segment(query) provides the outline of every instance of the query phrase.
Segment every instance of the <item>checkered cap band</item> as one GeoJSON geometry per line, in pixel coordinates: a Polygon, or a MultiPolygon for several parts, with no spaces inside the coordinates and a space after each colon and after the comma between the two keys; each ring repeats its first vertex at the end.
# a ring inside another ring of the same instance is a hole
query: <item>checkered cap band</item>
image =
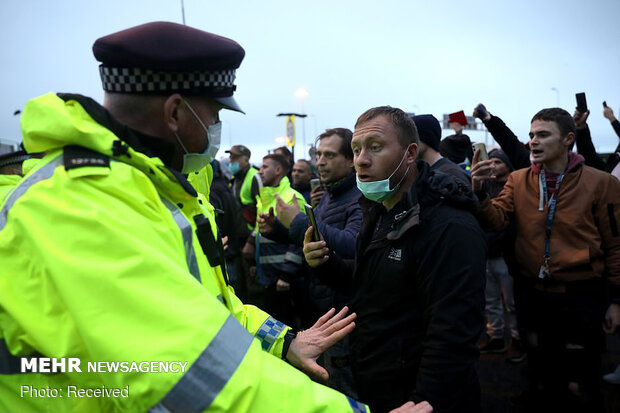
{"type": "Polygon", "coordinates": [[[366,405],[351,398],[347,396],[347,398],[353,411],[353,413],[365,413],[367,412],[366,405]]]}
{"type": "Polygon", "coordinates": [[[231,96],[234,90],[235,69],[230,69],[215,71],[175,72],[157,72],[149,69],[135,68],[122,68],[108,67],[100,65],[100,74],[104,90],[109,92],[128,93],[134,93],[165,92],[185,90],[210,90],[214,92],[214,96],[231,96]]]}

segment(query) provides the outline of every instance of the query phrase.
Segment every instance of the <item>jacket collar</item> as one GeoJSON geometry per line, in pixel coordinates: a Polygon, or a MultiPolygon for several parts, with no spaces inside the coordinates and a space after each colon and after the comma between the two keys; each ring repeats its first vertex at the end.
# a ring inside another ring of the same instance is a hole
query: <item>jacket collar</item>
{"type": "MultiPolygon", "coordinates": [[[[59,93],[58,96],[65,101],[73,100],[80,104],[89,115],[98,123],[113,132],[116,136],[135,150],[144,154],[150,157],[158,157],[166,166],[170,166],[172,161],[177,153],[176,146],[159,138],[140,132],[121,123],[117,120],[102,106],[91,98],[77,94],[59,93]]],[[[115,151],[123,150],[116,147],[115,151]]]]}
{"type": "Polygon", "coordinates": [[[184,177],[162,162],[167,159],[166,154],[174,153],[174,149],[169,149],[168,144],[159,139],[142,134],[123,125],[112,117],[104,108],[93,100],[80,95],[73,95],[48,93],[27,102],[21,118],[24,145],[29,152],[55,151],[71,145],[77,145],[105,155],[117,161],[131,165],[144,173],[157,186],[159,191],[172,199],[182,200],[197,196],[184,177]],[[145,144],[145,142],[153,143],[155,147],[145,144]]]}
{"type": "MultiPolygon", "coordinates": [[[[475,212],[479,204],[470,187],[466,186],[451,176],[435,170],[431,170],[429,164],[419,159],[416,165],[418,175],[415,182],[403,196],[395,208],[402,208],[403,212],[396,215],[391,230],[386,237],[390,240],[396,240],[403,236],[406,232],[420,224],[423,220],[421,216],[422,212],[429,210],[440,204],[447,204],[457,208],[475,212]]],[[[360,201],[364,216],[368,216],[370,220],[375,221],[384,206],[362,197],[360,201]]]]}
{"type": "Polygon", "coordinates": [[[352,172],[334,184],[326,188],[329,194],[330,193],[332,197],[336,197],[345,192],[349,190],[354,186],[356,186],[356,174],[354,170],[352,172]]]}

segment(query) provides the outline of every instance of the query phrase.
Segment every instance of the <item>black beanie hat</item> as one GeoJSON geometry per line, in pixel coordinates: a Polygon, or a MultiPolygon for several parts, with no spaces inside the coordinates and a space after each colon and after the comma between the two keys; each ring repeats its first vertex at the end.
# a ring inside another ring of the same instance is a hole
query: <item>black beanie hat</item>
{"type": "Polygon", "coordinates": [[[503,150],[499,149],[492,149],[488,154],[490,159],[491,158],[496,158],[500,160],[506,164],[511,172],[514,171],[514,168],[508,157],[503,150]]]}
{"type": "Polygon", "coordinates": [[[443,139],[440,143],[440,151],[441,155],[448,158],[453,162],[458,164],[464,162],[467,157],[471,160],[473,156],[472,143],[467,135],[452,135],[443,139]]]}
{"type": "Polygon", "coordinates": [[[416,125],[419,135],[420,140],[436,151],[439,151],[439,146],[441,138],[441,127],[438,120],[432,114],[425,114],[419,115],[412,116],[412,119],[416,125]]]}

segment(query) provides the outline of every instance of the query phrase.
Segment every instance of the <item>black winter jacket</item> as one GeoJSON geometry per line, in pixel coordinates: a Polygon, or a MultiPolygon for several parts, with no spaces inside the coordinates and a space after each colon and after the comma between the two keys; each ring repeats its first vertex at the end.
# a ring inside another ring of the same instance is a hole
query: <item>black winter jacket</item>
{"type": "MultiPolygon", "coordinates": [[[[610,154],[606,162],[597,154],[593,144],[591,134],[587,124],[585,128],[577,129],[576,140],[576,144],[578,153],[584,156],[586,165],[606,172],[611,173],[620,161],[620,157],[617,153],[620,152],[620,143],[615,149],[614,153],[610,154]]],[[[620,123],[616,120],[612,124],[620,138],[620,123]]]]}
{"type": "Polygon", "coordinates": [[[419,161],[417,165],[419,174],[415,184],[389,212],[382,205],[362,198],[361,202],[364,218],[357,241],[355,265],[334,255],[314,272],[326,282],[353,295],[349,308],[357,313],[356,327],[351,336],[351,361],[361,401],[368,403],[373,411],[388,411],[410,400],[428,400],[436,412],[476,412],[480,410],[479,387],[475,365],[478,355],[476,343],[484,327],[485,241],[484,235],[472,213],[478,206],[471,189],[440,172],[431,172],[427,163],[419,161]]]}
{"type": "Polygon", "coordinates": [[[491,115],[490,119],[486,121],[483,121],[488,130],[504,152],[506,153],[515,170],[529,167],[531,163],[529,157],[530,153],[529,146],[521,142],[499,117],[491,115]]]}
{"type": "Polygon", "coordinates": [[[216,222],[220,230],[222,236],[228,236],[228,247],[224,254],[227,259],[236,257],[240,255],[245,238],[241,238],[239,234],[244,233],[244,222],[241,217],[241,207],[227,183],[223,178],[214,176],[211,186],[209,198],[210,203],[216,208],[216,222]]]}

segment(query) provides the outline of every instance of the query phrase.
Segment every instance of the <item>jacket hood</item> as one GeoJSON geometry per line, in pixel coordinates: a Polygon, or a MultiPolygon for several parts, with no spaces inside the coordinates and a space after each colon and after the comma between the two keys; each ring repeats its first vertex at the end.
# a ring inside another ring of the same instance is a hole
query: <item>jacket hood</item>
{"type": "Polygon", "coordinates": [[[418,177],[415,183],[408,192],[409,202],[412,204],[419,203],[422,208],[441,202],[457,208],[475,212],[478,207],[478,201],[473,192],[471,187],[464,184],[450,175],[437,170],[431,170],[429,165],[425,162],[420,160],[417,164],[418,172],[418,177]]]}
{"type": "Polygon", "coordinates": [[[49,93],[31,100],[27,103],[21,117],[21,124],[24,148],[31,153],[60,150],[66,146],[75,145],[89,149],[108,156],[113,159],[133,166],[149,176],[153,182],[172,198],[176,199],[196,196],[194,189],[179,172],[166,166],[175,154],[175,146],[160,139],[143,134],[128,127],[115,120],[106,109],[90,98],[79,95],[49,93]]]}
{"type": "MultiPolygon", "coordinates": [[[[567,172],[572,172],[576,170],[579,166],[585,163],[585,158],[581,155],[577,153],[571,151],[570,153],[569,151],[567,172]]],[[[536,174],[540,174],[541,169],[543,164],[539,163],[532,163],[531,167],[532,171],[536,174]]]]}

